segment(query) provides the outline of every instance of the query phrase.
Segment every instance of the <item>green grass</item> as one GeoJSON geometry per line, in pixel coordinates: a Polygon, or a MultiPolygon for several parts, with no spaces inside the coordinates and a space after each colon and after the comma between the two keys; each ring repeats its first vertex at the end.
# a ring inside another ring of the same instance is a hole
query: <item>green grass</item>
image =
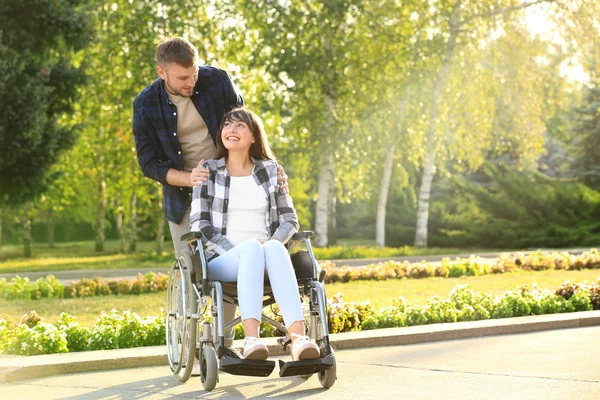
{"type": "Polygon", "coordinates": [[[541,272],[527,271],[506,274],[475,276],[468,276],[457,278],[439,278],[411,279],[380,281],[356,281],[345,283],[334,283],[326,286],[327,296],[331,297],[338,292],[344,293],[343,300],[348,301],[363,301],[369,299],[376,310],[392,303],[391,299],[400,296],[405,297],[408,301],[422,304],[426,303],[428,298],[434,295],[446,297],[455,286],[461,284],[469,284],[472,290],[498,295],[510,289],[523,284],[531,284],[536,283],[541,289],[555,289],[566,280],[573,282],[594,281],[600,278],[600,271],[596,270],[566,271],[562,270],[550,270],[541,272]]]}
{"type": "MultiPolygon", "coordinates": [[[[394,297],[403,296],[409,301],[422,304],[433,295],[447,296],[452,288],[459,284],[469,284],[473,290],[494,294],[499,294],[518,285],[537,283],[539,287],[546,289],[554,289],[567,279],[573,282],[594,281],[600,277],[600,271],[596,270],[568,271],[560,270],[551,270],[540,272],[520,272],[510,274],[455,278],[431,278],[415,280],[362,281],[328,284],[326,288],[328,298],[339,292],[344,293],[344,301],[361,301],[370,300],[375,309],[390,305],[394,297]]],[[[102,312],[107,312],[114,308],[120,311],[131,310],[142,316],[157,315],[165,303],[165,293],[134,296],[113,296],[76,299],[48,299],[36,301],[12,301],[0,300],[0,313],[6,313],[13,321],[18,322],[23,314],[33,310],[51,322],[56,322],[62,311],[76,316],[81,323],[89,327],[93,326],[96,319],[102,312]]]]}
{"type": "MultiPolygon", "coordinates": [[[[85,242],[73,242],[57,244],[54,248],[39,244],[35,245],[33,249],[33,255],[30,259],[22,257],[22,249],[15,246],[4,246],[0,258],[0,273],[19,273],[23,272],[75,270],[90,269],[113,269],[142,268],[150,271],[168,268],[173,257],[172,250],[159,254],[155,253],[155,242],[140,242],[136,253],[124,254],[119,254],[119,243],[115,241],[106,241],[105,253],[99,254],[94,251],[94,242],[87,241],[85,242]]],[[[171,243],[165,243],[165,249],[171,249],[171,243]]]]}

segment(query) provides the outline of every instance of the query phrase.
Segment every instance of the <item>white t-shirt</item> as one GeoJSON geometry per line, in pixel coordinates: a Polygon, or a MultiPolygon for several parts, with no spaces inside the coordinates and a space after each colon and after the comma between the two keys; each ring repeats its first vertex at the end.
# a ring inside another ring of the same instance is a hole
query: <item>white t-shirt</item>
{"type": "Polygon", "coordinates": [[[245,240],[250,239],[259,239],[265,241],[269,238],[267,231],[268,200],[264,189],[255,182],[253,175],[239,177],[230,176],[229,201],[227,212],[227,231],[226,236],[236,246],[245,240]]]}

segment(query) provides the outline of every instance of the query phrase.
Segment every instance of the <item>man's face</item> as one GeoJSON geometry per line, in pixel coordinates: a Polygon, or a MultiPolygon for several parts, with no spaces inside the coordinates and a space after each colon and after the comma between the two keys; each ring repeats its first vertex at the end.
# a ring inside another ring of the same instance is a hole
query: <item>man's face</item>
{"type": "Polygon", "coordinates": [[[187,68],[175,63],[170,63],[163,67],[159,65],[157,68],[158,75],[165,81],[165,88],[169,93],[185,97],[191,97],[195,85],[198,77],[198,69],[195,63],[191,67],[187,68]]]}

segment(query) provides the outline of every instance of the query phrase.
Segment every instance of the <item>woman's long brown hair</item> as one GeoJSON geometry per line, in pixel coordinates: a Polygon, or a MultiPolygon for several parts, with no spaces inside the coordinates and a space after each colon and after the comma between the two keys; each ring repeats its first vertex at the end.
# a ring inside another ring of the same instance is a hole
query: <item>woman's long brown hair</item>
{"type": "Polygon", "coordinates": [[[233,109],[224,115],[223,119],[216,138],[217,159],[228,156],[228,149],[224,146],[222,138],[222,131],[226,122],[242,122],[246,123],[253,136],[255,141],[251,146],[249,150],[250,156],[255,159],[267,159],[275,161],[277,160],[269,145],[263,123],[260,117],[248,109],[242,107],[233,109]]]}

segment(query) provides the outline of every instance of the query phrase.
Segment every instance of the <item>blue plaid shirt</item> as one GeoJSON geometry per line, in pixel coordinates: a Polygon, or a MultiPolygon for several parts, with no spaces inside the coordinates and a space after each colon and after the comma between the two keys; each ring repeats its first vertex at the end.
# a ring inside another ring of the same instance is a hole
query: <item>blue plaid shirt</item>
{"type": "MultiPolygon", "coordinates": [[[[143,90],[133,102],[133,130],[138,162],[145,176],[160,182],[163,186],[163,203],[166,216],[169,221],[180,224],[191,201],[192,187],[175,187],[166,183],[167,171],[171,168],[184,171],[184,163],[181,146],[177,134],[177,107],[170,102],[161,77],[143,90]]],[[[213,67],[201,66],[198,72],[198,77],[191,100],[204,120],[214,141],[223,116],[232,109],[243,105],[243,99],[227,72],[213,67]]]]}

